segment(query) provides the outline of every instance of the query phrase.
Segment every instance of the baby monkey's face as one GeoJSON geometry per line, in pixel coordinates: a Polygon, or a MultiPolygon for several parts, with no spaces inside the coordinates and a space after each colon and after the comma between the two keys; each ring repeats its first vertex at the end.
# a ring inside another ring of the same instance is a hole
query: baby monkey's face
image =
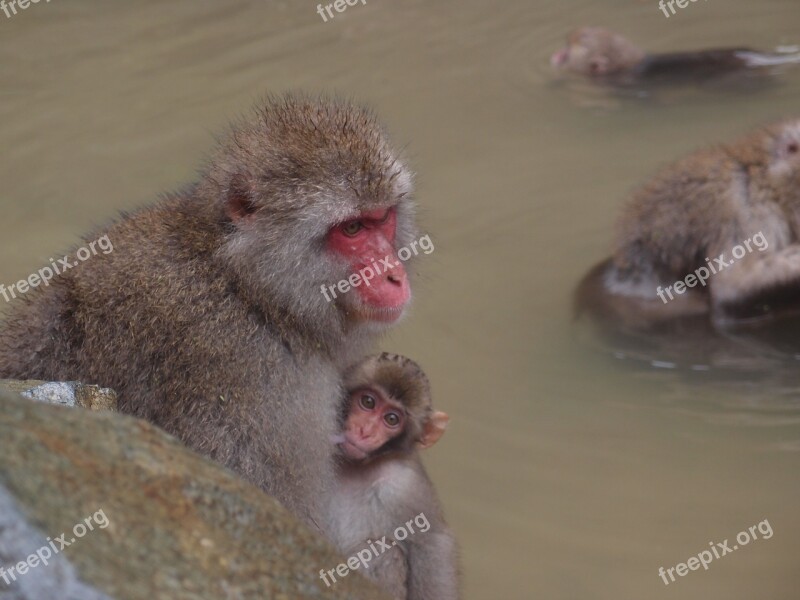
{"type": "Polygon", "coordinates": [[[378,387],[358,389],[351,393],[348,400],[348,410],[344,428],[343,439],[339,444],[342,453],[349,459],[355,461],[365,460],[382,448],[386,443],[402,434],[406,426],[407,416],[404,407],[378,387]]]}

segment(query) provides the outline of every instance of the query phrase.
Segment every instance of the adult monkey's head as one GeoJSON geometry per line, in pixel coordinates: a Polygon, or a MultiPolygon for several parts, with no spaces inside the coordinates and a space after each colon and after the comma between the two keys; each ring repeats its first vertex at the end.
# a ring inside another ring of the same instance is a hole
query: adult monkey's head
{"type": "Polygon", "coordinates": [[[371,112],[341,101],[290,96],[266,101],[256,109],[254,118],[239,123],[222,143],[203,180],[204,196],[217,199],[218,218],[225,224],[224,236],[216,255],[234,270],[241,293],[272,316],[315,336],[339,335],[367,325],[384,327],[399,320],[412,297],[406,267],[398,258],[398,250],[415,239],[412,176],[371,112]]]}
{"type": "Polygon", "coordinates": [[[553,54],[551,58],[551,66],[557,70],[597,78],[621,75],[630,72],[648,56],[643,50],[621,35],[601,27],[582,27],[568,33],[566,46],[553,54]]]}

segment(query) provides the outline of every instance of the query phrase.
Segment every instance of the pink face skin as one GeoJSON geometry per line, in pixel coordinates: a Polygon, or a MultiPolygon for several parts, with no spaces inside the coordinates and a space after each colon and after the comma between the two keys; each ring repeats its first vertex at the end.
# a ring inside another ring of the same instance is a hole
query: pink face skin
{"type": "Polygon", "coordinates": [[[357,461],[363,460],[379,449],[385,444],[402,433],[406,423],[406,415],[403,407],[389,399],[379,390],[367,388],[351,393],[349,400],[349,411],[345,424],[344,439],[339,446],[344,455],[352,460],[357,461]]]}
{"type": "Polygon", "coordinates": [[[356,218],[337,225],[329,231],[326,242],[327,250],[347,259],[353,274],[368,268],[374,272],[373,263],[377,263],[380,273],[370,278],[370,272],[364,273],[361,282],[347,294],[357,296],[357,301],[347,300],[359,320],[387,323],[393,323],[399,319],[410,298],[410,286],[405,268],[398,258],[394,247],[397,217],[395,208],[365,211],[356,218]],[[386,265],[386,260],[393,266],[390,270],[386,265]]]}

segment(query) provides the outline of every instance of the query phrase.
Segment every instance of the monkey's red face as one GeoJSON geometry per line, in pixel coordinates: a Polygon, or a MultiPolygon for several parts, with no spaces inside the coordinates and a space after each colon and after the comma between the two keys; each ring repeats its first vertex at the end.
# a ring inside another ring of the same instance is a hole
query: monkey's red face
{"type": "Polygon", "coordinates": [[[337,225],[327,233],[327,250],[347,260],[352,274],[348,281],[353,289],[343,296],[343,301],[359,320],[390,323],[399,319],[410,298],[410,287],[405,268],[398,258],[395,246],[397,216],[394,208],[366,211],[356,218],[337,225]]]}
{"type": "Polygon", "coordinates": [[[365,459],[403,432],[406,424],[406,415],[402,406],[386,397],[381,390],[368,388],[354,392],[349,399],[349,410],[345,425],[344,440],[340,444],[341,450],[349,459],[359,461],[365,459]]]}

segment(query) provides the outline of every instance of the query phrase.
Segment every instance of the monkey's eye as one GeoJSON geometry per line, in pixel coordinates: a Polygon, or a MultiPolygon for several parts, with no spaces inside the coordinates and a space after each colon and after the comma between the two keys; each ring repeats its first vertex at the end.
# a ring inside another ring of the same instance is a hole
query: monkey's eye
{"type": "Polygon", "coordinates": [[[383,216],[384,217],[382,217],[376,221],[376,223],[381,224],[382,224],[386,223],[389,219],[391,211],[387,210],[383,216]]]}
{"type": "Polygon", "coordinates": [[[369,395],[365,394],[360,397],[359,402],[362,408],[366,410],[372,410],[376,407],[376,402],[374,398],[369,395]]]}
{"type": "Polygon", "coordinates": [[[346,223],[341,226],[341,230],[346,236],[352,237],[359,233],[363,228],[363,224],[359,221],[351,221],[346,223]]]}
{"type": "Polygon", "coordinates": [[[787,153],[790,154],[797,154],[800,149],[800,145],[796,142],[792,142],[788,144],[787,149],[787,153]]]}
{"type": "Polygon", "coordinates": [[[400,416],[396,413],[392,412],[388,412],[384,417],[384,422],[391,428],[395,428],[399,426],[401,421],[400,416]]]}

